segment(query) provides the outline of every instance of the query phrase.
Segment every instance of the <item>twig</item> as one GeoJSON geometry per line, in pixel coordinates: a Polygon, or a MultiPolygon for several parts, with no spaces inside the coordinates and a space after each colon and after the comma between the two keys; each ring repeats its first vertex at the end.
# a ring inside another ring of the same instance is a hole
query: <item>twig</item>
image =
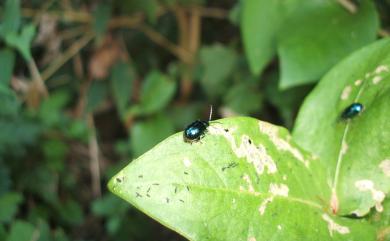
{"type": "Polygon", "coordinates": [[[41,19],[42,15],[44,15],[54,2],[55,1],[51,0],[43,4],[43,6],[39,9],[37,14],[35,14],[33,22],[35,26],[36,25],[40,22],[40,17],[41,19]]]}
{"type": "Polygon", "coordinates": [[[81,117],[84,113],[86,105],[87,100],[87,96],[91,85],[93,80],[92,79],[90,76],[87,80],[81,83],[79,94],[79,98],[77,103],[75,109],[74,113],[75,117],[81,117]]]}
{"type": "Polygon", "coordinates": [[[357,8],[355,4],[349,0],[337,0],[340,5],[341,5],[351,13],[354,14],[357,12],[357,8]]]}
{"type": "Polygon", "coordinates": [[[212,18],[220,19],[224,19],[228,18],[229,14],[229,11],[224,9],[214,8],[198,7],[201,17],[212,18]]]}
{"type": "Polygon", "coordinates": [[[64,30],[58,33],[58,37],[63,41],[64,41],[75,38],[76,37],[85,33],[86,31],[87,33],[89,29],[87,26],[83,25],[80,26],[68,29],[64,29],[64,30]]]}
{"type": "Polygon", "coordinates": [[[146,25],[141,25],[141,26],[137,28],[150,38],[152,41],[171,52],[173,54],[178,58],[184,62],[188,62],[191,58],[191,54],[187,51],[184,49],[176,45],[159,33],[146,25]]]}
{"type": "MultiPolygon", "coordinates": [[[[76,11],[68,9],[63,11],[59,10],[55,10],[45,11],[45,14],[58,18],[63,21],[67,22],[71,22],[88,24],[93,22],[94,18],[89,12],[85,11],[76,11]]],[[[111,19],[108,25],[112,28],[123,27],[129,26],[133,27],[135,23],[144,20],[144,14],[140,13],[136,13],[131,16],[123,16],[115,17],[111,19]]],[[[200,7],[198,6],[201,16],[207,18],[226,19],[229,15],[229,11],[224,9],[214,8],[200,7]]],[[[38,16],[42,13],[41,9],[22,8],[22,13],[24,17],[30,17],[32,18],[38,16]]],[[[168,9],[160,8],[157,11],[157,16],[160,16],[168,11],[166,10],[168,9]]],[[[347,0],[337,0],[341,2],[347,1],[354,6],[352,3],[347,0]]]]}
{"type": "Polygon", "coordinates": [[[124,16],[116,17],[110,20],[108,24],[108,28],[111,29],[120,28],[122,27],[133,28],[138,25],[142,23],[144,19],[144,15],[139,13],[136,13],[130,17],[124,16]]]}
{"type": "Polygon", "coordinates": [[[92,113],[87,114],[87,120],[90,131],[89,142],[90,167],[92,192],[94,197],[100,197],[101,195],[100,178],[100,170],[99,153],[98,140],[97,142],[96,130],[92,113]]]}
{"type": "Polygon", "coordinates": [[[36,64],[33,58],[30,60],[29,60],[27,64],[31,75],[34,83],[38,89],[38,90],[45,98],[49,96],[48,91],[44,83],[44,81],[41,75],[40,74],[36,64]]]}
{"type": "Polygon", "coordinates": [[[188,35],[189,30],[187,24],[187,18],[186,13],[184,9],[180,7],[177,7],[173,9],[173,10],[175,14],[179,30],[179,46],[186,49],[189,47],[187,45],[188,41],[188,35]]]}
{"type": "Polygon", "coordinates": [[[42,76],[43,81],[45,81],[49,78],[62,66],[70,59],[75,55],[84,47],[88,44],[88,42],[92,40],[94,36],[94,34],[90,33],[88,33],[84,35],[84,37],[79,40],[72,45],[60,56],[49,66],[43,71],[42,76]]]}
{"type": "MultiPolygon", "coordinates": [[[[91,15],[87,12],[83,11],[62,11],[50,10],[52,11],[47,11],[45,14],[52,16],[57,17],[63,21],[69,22],[90,23],[93,19],[91,15]]],[[[35,17],[41,11],[37,10],[28,8],[22,8],[22,13],[24,17],[35,17]]]]}
{"type": "Polygon", "coordinates": [[[191,94],[192,88],[192,82],[194,65],[195,57],[199,47],[200,38],[201,30],[201,22],[200,9],[197,7],[192,7],[187,20],[187,24],[189,32],[187,31],[188,37],[186,38],[188,42],[182,44],[187,47],[189,52],[191,53],[191,59],[186,63],[186,67],[182,75],[181,82],[181,90],[180,95],[181,101],[185,102],[191,94]]]}
{"type": "Polygon", "coordinates": [[[193,7],[191,13],[189,20],[190,31],[188,49],[189,47],[189,50],[193,56],[195,55],[199,47],[200,38],[201,30],[201,22],[200,9],[197,7],[193,7]]]}

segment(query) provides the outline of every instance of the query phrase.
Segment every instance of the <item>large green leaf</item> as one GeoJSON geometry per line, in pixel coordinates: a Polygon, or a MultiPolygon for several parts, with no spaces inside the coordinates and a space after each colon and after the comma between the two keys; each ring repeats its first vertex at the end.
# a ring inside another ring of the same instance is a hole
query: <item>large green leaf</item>
{"type": "Polygon", "coordinates": [[[273,1],[261,0],[245,0],[241,25],[246,53],[252,72],[258,75],[277,51],[281,61],[281,78],[280,87],[285,88],[315,81],[321,77],[325,72],[341,58],[358,48],[374,40],[378,26],[378,19],[374,4],[371,0],[360,1],[357,13],[351,14],[336,1],[314,0],[277,0],[273,1]]]}
{"type": "Polygon", "coordinates": [[[109,184],[110,190],[147,214],[191,240],[235,241],[272,240],[375,240],[375,235],[369,225],[360,220],[351,220],[331,215],[322,200],[327,199],[330,193],[319,162],[290,141],[290,136],[286,130],[251,118],[238,117],[219,120],[212,123],[203,139],[192,144],[184,142],[181,132],[170,137],[136,160],[131,163],[112,178],[109,184]]]}
{"type": "Polygon", "coordinates": [[[359,216],[366,214],[372,206],[379,212],[383,211],[381,203],[390,189],[390,123],[389,119],[390,105],[390,40],[386,39],[375,43],[355,53],[340,63],[325,76],[306,100],[300,111],[294,130],[294,138],[301,146],[319,156],[327,168],[328,177],[333,194],[330,204],[335,212],[342,214],[354,213],[359,216]],[[364,104],[364,111],[359,115],[349,120],[339,118],[344,109],[356,101],[364,104]]]}

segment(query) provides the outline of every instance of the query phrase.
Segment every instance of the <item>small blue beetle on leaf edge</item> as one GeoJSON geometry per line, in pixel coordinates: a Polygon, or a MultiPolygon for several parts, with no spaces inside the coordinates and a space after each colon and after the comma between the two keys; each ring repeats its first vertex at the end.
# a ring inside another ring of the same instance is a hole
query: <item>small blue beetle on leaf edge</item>
{"type": "Polygon", "coordinates": [[[364,106],[360,103],[352,103],[352,104],[345,108],[345,109],[341,115],[341,118],[347,120],[347,119],[351,119],[358,115],[360,113],[364,110],[364,106]]]}
{"type": "Polygon", "coordinates": [[[210,106],[210,110],[209,119],[208,121],[197,120],[187,126],[183,132],[183,136],[184,142],[191,143],[199,141],[200,139],[204,137],[206,131],[212,116],[212,110],[213,112],[212,106],[210,106]]]}

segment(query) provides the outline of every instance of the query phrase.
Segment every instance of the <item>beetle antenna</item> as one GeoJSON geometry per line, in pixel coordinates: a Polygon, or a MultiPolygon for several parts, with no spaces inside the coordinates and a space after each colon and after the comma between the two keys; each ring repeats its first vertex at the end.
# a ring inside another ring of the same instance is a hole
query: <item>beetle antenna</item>
{"type": "Polygon", "coordinates": [[[211,121],[213,111],[213,107],[214,106],[210,105],[210,110],[209,117],[209,121],[211,121]]]}

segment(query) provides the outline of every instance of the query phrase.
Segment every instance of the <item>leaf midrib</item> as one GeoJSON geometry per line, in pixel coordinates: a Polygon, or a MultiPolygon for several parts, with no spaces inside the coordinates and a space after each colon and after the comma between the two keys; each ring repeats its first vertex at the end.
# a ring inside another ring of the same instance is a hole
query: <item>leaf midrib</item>
{"type": "MultiPolygon", "coordinates": [[[[334,192],[337,196],[337,186],[340,174],[340,171],[344,155],[342,154],[343,144],[346,140],[347,135],[349,130],[350,124],[353,119],[349,119],[346,124],[345,127],[341,140],[341,142],[339,148],[337,161],[334,179],[332,187],[332,192],[334,192]]],[[[368,78],[364,78],[363,82],[360,86],[359,90],[352,103],[356,103],[359,99],[369,80],[368,78]]]]}
{"type": "MultiPolygon", "coordinates": [[[[194,183],[177,183],[173,182],[169,183],[160,183],[162,182],[158,183],[162,186],[180,186],[184,188],[188,186],[189,187],[194,189],[207,190],[219,192],[232,193],[238,196],[243,195],[245,195],[255,197],[259,197],[264,198],[261,200],[271,197],[277,198],[281,198],[285,199],[289,201],[296,202],[312,207],[322,210],[323,210],[323,206],[319,204],[312,201],[296,197],[288,196],[275,195],[271,193],[267,192],[268,193],[262,193],[255,191],[256,192],[252,192],[245,190],[239,190],[229,189],[221,187],[211,187],[198,184],[194,183]]],[[[156,182],[142,182],[143,185],[154,185],[152,184],[156,182]]]]}

